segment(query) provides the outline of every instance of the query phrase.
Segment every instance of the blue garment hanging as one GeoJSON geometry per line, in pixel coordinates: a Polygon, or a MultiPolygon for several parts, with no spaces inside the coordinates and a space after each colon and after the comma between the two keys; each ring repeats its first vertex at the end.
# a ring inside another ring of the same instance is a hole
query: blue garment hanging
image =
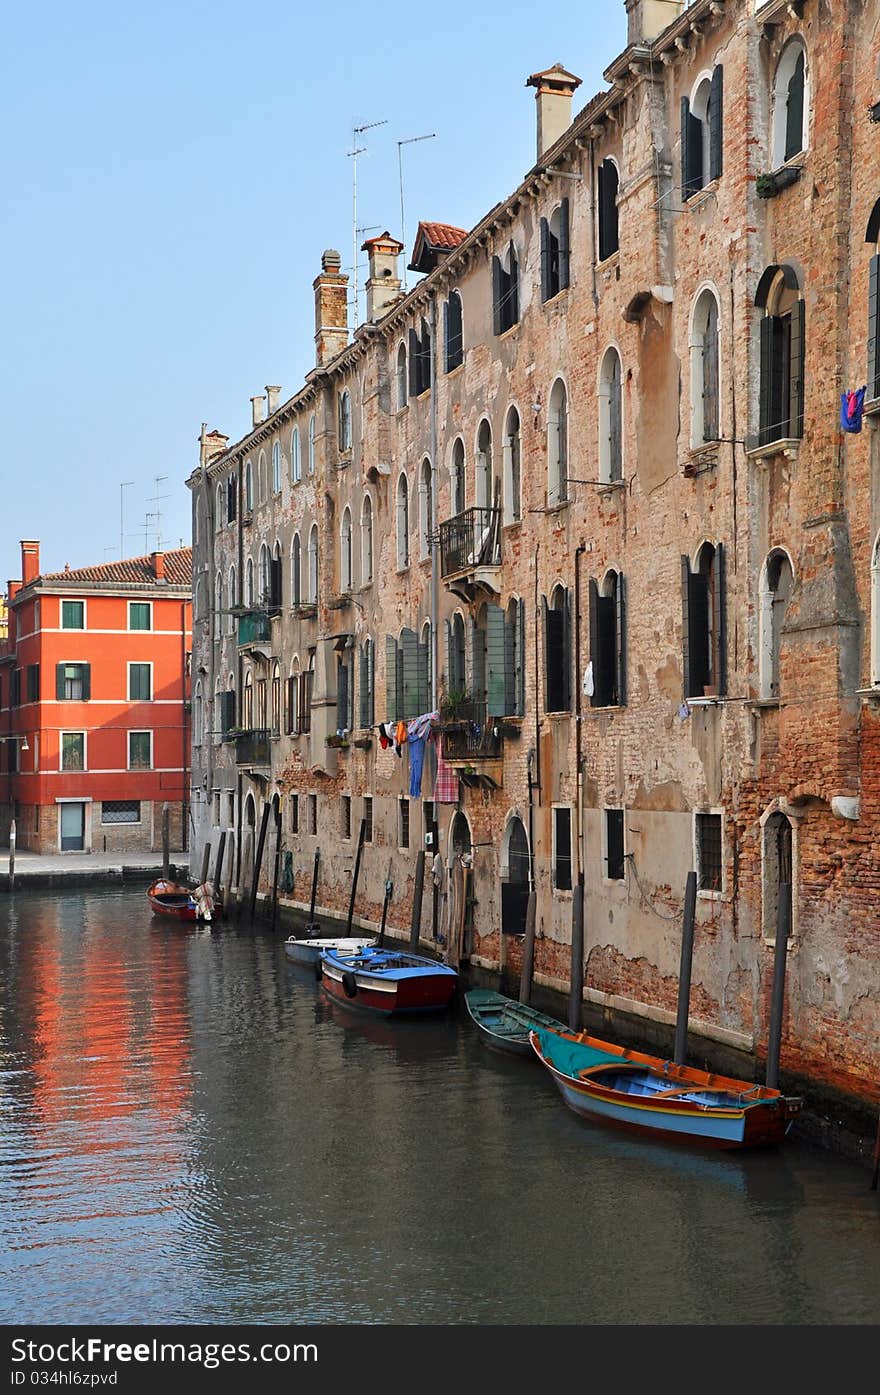
{"type": "Polygon", "coordinates": [[[856,433],[861,432],[864,401],[866,392],[866,385],[856,390],[845,391],[841,395],[841,411],[840,416],[841,428],[847,433],[856,433]]]}
{"type": "Polygon", "coordinates": [[[422,774],[427,738],[426,736],[409,737],[407,744],[409,749],[410,767],[410,797],[419,798],[421,794],[421,788],[422,774]]]}

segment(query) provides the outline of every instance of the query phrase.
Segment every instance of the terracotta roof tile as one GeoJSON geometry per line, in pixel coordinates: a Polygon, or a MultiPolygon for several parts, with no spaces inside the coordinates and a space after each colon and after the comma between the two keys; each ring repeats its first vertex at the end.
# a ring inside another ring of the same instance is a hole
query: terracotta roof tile
{"type": "MultiPolygon", "coordinates": [[[[140,557],[54,573],[43,573],[39,579],[43,582],[62,582],[66,583],[87,582],[106,584],[149,584],[155,582],[150,554],[140,557]]],[[[192,564],[192,548],[184,548],[163,552],[165,578],[169,586],[191,586],[192,564]]]]}
{"type": "Polygon", "coordinates": [[[467,231],[457,227],[443,223],[421,221],[419,225],[419,231],[423,232],[426,242],[433,248],[452,250],[461,244],[467,235],[467,231]]]}

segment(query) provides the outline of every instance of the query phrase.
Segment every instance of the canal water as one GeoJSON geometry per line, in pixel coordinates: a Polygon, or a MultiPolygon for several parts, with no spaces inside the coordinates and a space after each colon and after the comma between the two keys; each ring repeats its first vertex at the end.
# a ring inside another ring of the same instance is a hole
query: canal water
{"type": "Polygon", "coordinates": [[[288,963],[280,934],[233,925],[188,929],[151,917],[140,889],[79,894],[17,893],[0,901],[0,1315],[2,1323],[535,1324],[875,1324],[880,1316],[880,1206],[866,1169],[794,1140],[766,1154],[712,1156],[630,1139],[571,1115],[536,1061],[503,1058],[485,1049],[461,1007],[440,1018],[390,1023],[369,1020],[325,1000],[312,974],[288,963]]]}

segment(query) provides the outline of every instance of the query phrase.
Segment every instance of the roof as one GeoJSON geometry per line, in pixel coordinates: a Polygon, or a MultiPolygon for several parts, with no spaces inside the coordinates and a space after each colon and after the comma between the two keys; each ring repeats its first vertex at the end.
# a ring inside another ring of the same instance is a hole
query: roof
{"type": "Polygon", "coordinates": [[[415,241],[413,254],[409,269],[419,271],[430,271],[437,263],[438,257],[457,248],[467,237],[467,231],[449,224],[425,221],[420,221],[415,241]]]}
{"type": "MultiPolygon", "coordinates": [[[[67,568],[61,572],[42,574],[38,579],[42,584],[59,582],[65,584],[92,583],[108,585],[119,584],[151,585],[156,582],[151,555],[71,570],[67,568]]],[[[162,553],[166,585],[187,588],[191,586],[192,566],[192,549],[188,547],[162,553]]]]}

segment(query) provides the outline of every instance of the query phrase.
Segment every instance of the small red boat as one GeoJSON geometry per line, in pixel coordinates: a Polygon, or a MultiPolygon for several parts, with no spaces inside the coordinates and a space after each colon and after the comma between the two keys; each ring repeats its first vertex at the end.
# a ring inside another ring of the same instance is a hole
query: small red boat
{"type": "Polygon", "coordinates": [[[202,885],[193,890],[164,878],[159,878],[148,887],[147,894],[150,905],[154,913],[170,916],[183,921],[212,921],[215,911],[213,897],[207,884],[202,885]]]}

